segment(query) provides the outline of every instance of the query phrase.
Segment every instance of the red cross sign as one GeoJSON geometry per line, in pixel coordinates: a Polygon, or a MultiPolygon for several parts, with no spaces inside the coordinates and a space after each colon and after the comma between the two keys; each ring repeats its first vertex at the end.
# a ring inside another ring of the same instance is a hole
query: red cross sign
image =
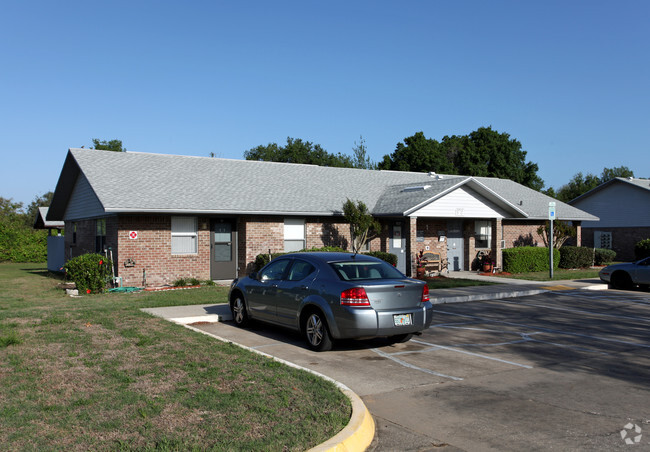
{"type": "Polygon", "coordinates": [[[136,231],[130,231],[129,236],[130,239],[137,239],[138,237],[138,232],[136,231]]]}

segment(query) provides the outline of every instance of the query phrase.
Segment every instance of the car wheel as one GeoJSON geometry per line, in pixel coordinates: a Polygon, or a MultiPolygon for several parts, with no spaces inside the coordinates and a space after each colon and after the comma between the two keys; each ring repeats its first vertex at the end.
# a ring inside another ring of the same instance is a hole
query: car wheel
{"type": "Polygon", "coordinates": [[[231,311],[233,316],[233,320],[236,325],[242,327],[246,326],[249,320],[248,315],[246,309],[245,303],[241,295],[237,295],[231,303],[231,311]]]}
{"type": "Polygon", "coordinates": [[[312,311],[307,316],[304,322],[303,329],[309,348],[315,351],[326,351],[331,350],[333,343],[330,336],[325,318],[319,311],[312,311]]]}
{"type": "Polygon", "coordinates": [[[391,344],[408,342],[413,336],[412,332],[407,334],[403,334],[391,336],[388,339],[391,344]]]}
{"type": "Polygon", "coordinates": [[[612,277],[612,284],[614,288],[619,289],[628,290],[632,288],[632,281],[628,273],[620,272],[616,272],[612,277]]]}

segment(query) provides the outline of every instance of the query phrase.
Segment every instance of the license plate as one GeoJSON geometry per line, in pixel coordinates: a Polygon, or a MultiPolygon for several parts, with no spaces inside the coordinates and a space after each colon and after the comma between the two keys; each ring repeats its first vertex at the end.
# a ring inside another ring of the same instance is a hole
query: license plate
{"type": "Polygon", "coordinates": [[[394,320],[394,325],[397,326],[405,326],[412,325],[412,314],[398,314],[400,315],[395,315],[393,316],[394,320]]]}

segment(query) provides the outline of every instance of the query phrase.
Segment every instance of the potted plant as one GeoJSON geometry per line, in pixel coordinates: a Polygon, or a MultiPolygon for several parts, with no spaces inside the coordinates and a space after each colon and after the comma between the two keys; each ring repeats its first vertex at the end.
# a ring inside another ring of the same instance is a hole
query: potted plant
{"type": "Polygon", "coordinates": [[[425,264],[425,260],[423,257],[423,252],[421,249],[418,254],[417,252],[416,255],[416,275],[418,279],[424,279],[424,278],[426,274],[425,264]]]}
{"type": "Polygon", "coordinates": [[[483,254],[481,258],[481,263],[480,263],[482,271],[486,273],[490,273],[492,272],[493,264],[492,260],[489,254],[483,254]]]}

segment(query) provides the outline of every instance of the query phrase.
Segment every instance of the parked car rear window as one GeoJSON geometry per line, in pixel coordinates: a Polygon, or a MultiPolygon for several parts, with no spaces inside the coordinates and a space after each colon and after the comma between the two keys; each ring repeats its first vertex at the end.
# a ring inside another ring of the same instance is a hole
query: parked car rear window
{"type": "Polygon", "coordinates": [[[384,262],[378,262],[360,261],[358,262],[335,262],[330,264],[340,279],[347,281],[382,279],[401,279],[406,277],[394,267],[384,262]]]}

